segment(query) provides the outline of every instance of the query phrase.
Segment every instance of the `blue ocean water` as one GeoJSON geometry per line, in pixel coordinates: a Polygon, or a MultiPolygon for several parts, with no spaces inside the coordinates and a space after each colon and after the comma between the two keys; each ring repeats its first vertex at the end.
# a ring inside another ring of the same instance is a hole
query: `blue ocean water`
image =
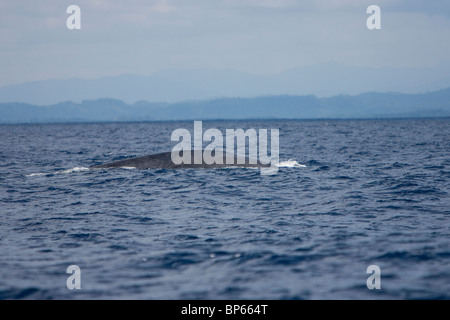
{"type": "Polygon", "coordinates": [[[170,151],[174,145],[170,140],[172,130],[179,128],[193,129],[193,122],[17,125],[0,125],[0,299],[450,299],[450,119],[418,120],[321,121],[212,121],[203,123],[204,129],[275,128],[280,129],[280,160],[296,160],[307,167],[282,167],[275,176],[263,176],[256,169],[112,170],[87,170],[89,166],[123,158],[170,151]],[[81,270],[81,290],[68,290],[66,268],[77,264],[81,270]],[[381,270],[381,290],[368,290],[366,268],[377,264],[381,270]]]}

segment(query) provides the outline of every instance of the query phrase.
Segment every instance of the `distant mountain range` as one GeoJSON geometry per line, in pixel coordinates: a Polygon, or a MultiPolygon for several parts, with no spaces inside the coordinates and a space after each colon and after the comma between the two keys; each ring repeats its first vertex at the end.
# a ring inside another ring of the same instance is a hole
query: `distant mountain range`
{"type": "Polygon", "coordinates": [[[272,75],[253,75],[231,70],[164,70],[147,76],[131,75],[122,75],[91,80],[83,79],[49,80],[24,83],[0,88],[0,103],[9,102],[20,102],[38,105],[51,105],[66,101],[78,102],[103,98],[112,98],[131,104],[142,100],[154,102],[176,102],[188,100],[208,100],[225,97],[237,97],[246,98],[270,95],[314,95],[320,97],[329,97],[341,94],[357,95],[366,92],[382,92],[423,93],[427,91],[434,91],[450,87],[450,64],[443,64],[426,68],[373,68],[349,66],[333,63],[327,63],[299,68],[272,75]]]}
{"type": "Polygon", "coordinates": [[[90,122],[123,121],[182,120],[235,119],[348,119],[363,118],[367,119],[382,118],[435,117],[450,117],[450,88],[442,90],[420,94],[380,93],[367,93],[354,96],[342,95],[325,98],[319,98],[313,95],[301,96],[280,95],[276,96],[265,96],[253,98],[224,98],[208,100],[199,100],[171,103],[153,103],[144,101],[128,104],[120,100],[112,99],[85,100],[80,103],[72,102],[66,102],[45,106],[40,106],[23,103],[0,103],[0,123],[37,123],[60,122],[90,122]]]}

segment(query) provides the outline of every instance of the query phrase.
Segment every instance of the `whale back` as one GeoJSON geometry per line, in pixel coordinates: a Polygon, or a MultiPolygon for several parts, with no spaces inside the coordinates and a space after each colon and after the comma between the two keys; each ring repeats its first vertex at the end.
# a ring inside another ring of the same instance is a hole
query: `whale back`
{"type": "Polygon", "coordinates": [[[232,155],[228,157],[226,153],[223,153],[223,160],[221,165],[216,163],[210,164],[206,163],[202,156],[202,163],[194,164],[194,150],[191,150],[191,163],[187,163],[175,164],[172,160],[172,152],[168,152],[126,159],[91,167],[91,168],[95,169],[118,168],[122,168],[151,169],[159,169],[163,168],[167,169],[186,168],[212,168],[235,167],[269,167],[270,165],[263,164],[258,160],[251,159],[247,157],[238,155],[232,155]],[[234,158],[233,163],[227,163],[227,159],[231,159],[234,158]]]}

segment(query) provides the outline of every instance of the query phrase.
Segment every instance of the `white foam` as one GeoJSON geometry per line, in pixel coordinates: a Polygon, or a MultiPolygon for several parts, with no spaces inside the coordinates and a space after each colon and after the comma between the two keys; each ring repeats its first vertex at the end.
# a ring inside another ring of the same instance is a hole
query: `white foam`
{"type": "Polygon", "coordinates": [[[76,172],[83,172],[88,171],[91,169],[84,167],[74,167],[74,168],[66,170],[59,171],[50,173],[34,173],[26,175],[28,177],[42,176],[54,174],[68,174],[76,172]]]}
{"type": "Polygon", "coordinates": [[[220,167],[220,169],[243,169],[258,170],[261,168],[255,167],[238,166],[236,165],[232,165],[228,166],[220,167]]]}
{"type": "MultiPolygon", "coordinates": [[[[86,167],[74,167],[74,168],[51,173],[34,173],[26,175],[28,177],[32,177],[48,175],[55,174],[68,174],[76,172],[82,172],[89,171],[90,169],[86,167]]],[[[303,168],[307,166],[301,164],[294,160],[289,160],[285,161],[282,161],[275,165],[279,168],[303,168]]],[[[128,170],[134,170],[138,168],[134,167],[127,167],[125,166],[120,168],[128,170]]],[[[243,167],[235,166],[232,166],[228,167],[225,168],[245,168],[243,167]]],[[[260,168],[254,167],[250,167],[250,169],[258,169],[260,168]]]]}
{"type": "Polygon", "coordinates": [[[27,177],[31,177],[38,176],[46,175],[46,173],[34,173],[26,175],[27,177]]]}
{"type": "Polygon", "coordinates": [[[280,168],[303,168],[307,166],[301,164],[294,160],[290,160],[292,159],[286,161],[282,161],[280,162],[276,165],[280,168]]]}
{"type": "Polygon", "coordinates": [[[58,173],[69,174],[67,173],[80,172],[89,171],[89,168],[83,167],[77,167],[70,169],[61,171],[58,173]]]}
{"type": "MultiPolygon", "coordinates": [[[[302,164],[294,160],[291,159],[286,161],[281,161],[277,164],[275,163],[273,168],[275,171],[275,167],[280,168],[304,168],[307,166],[302,164]]],[[[237,166],[228,166],[224,168],[231,169],[241,168],[250,169],[254,169],[258,170],[261,168],[257,167],[253,167],[237,166]]],[[[268,167],[264,169],[269,169],[272,167],[268,167]]]]}

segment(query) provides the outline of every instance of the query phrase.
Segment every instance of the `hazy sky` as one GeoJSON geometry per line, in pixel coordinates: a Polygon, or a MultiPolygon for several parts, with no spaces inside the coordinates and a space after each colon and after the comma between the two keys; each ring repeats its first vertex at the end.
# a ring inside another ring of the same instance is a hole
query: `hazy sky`
{"type": "Polygon", "coordinates": [[[450,60],[450,0],[318,0],[314,1],[294,0],[67,0],[0,0],[0,86],[35,80],[78,77],[91,78],[127,73],[147,75],[159,70],[177,68],[232,69],[255,74],[270,74],[297,67],[332,61],[350,65],[378,67],[382,66],[413,67],[431,66],[450,60]],[[372,4],[380,5],[382,13],[382,30],[371,30],[366,29],[367,7],[372,4]],[[67,6],[75,4],[81,8],[81,30],[67,30],[67,6]]]}

